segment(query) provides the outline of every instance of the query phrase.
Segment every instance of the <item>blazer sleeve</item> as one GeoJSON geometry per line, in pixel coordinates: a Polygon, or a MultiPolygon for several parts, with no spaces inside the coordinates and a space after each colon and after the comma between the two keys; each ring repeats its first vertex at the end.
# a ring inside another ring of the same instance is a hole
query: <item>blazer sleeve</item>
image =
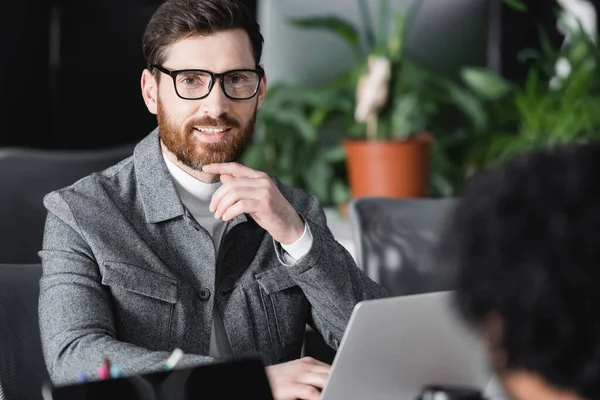
{"type": "MultiPolygon", "coordinates": [[[[125,375],[130,375],[161,370],[171,353],[162,351],[152,351],[116,339],[116,334],[110,294],[102,284],[98,265],[66,202],[58,191],[45,196],[44,203],[48,211],[46,222],[42,249],[39,253],[42,263],[43,272],[40,281],[39,310],[39,321],[44,359],[52,381],[56,385],[76,382],[79,372],[95,374],[103,359],[107,358],[120,367],[125,375]]],[[[178,362],[178,368],[208,363],[215,360],[210,357],[187,354],[178,362]]]]}
{"type": "MultiPolygon", "coordinates": [[[[301,288],[311,305],[311,314],[315,329],[319,331],[325,340],[333,349],[337,349],[341,340],[355,305],[363,300],[387,297],[390,296],[383,287],[373,281],[359,268],[350,254],[341,244],[336,241],[327,225],[324,211],[315,197],[310,195],[309,201],[303,204],[299,212],[313,235],[313,241],[312,246],[308,253],[292,265],[287,267],[289,274],[301,288]]],[[[280,262],[284,263],[283,250],[280,245],[276,244],[277,252],[280,262]]]]}

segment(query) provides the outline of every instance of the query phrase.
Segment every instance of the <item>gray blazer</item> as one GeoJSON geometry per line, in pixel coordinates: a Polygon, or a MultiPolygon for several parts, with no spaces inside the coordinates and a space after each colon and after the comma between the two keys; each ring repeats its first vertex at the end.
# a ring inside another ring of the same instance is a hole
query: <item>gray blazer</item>
{"type": "Polygon", "coordinates": [[[327,227],[323,210],[312,195],[275,181],[281,191],[307,223],[313,236],[312,249],[293,266],[283,265],[281,247],[248,216],[242,215],[227,223],[218,256],[210,235],[182,205],[160,151],[157,129],[138,144],[132,156],[100,173],[90,175],[67,187],[48,194],[44,200],[48,213],[41,256],[43,275],[40,282],[39,316],[44,357],[53,382],[57,384],[75,381],[80,371],[94,373],[105,357],[121,367],[126,375],[161,369],[173,349],[180,348],[186,353],[179,365],[188,366],[213,361],[208,355],[214,305],[219,308],[234,356],[260,355],[267,365],[299,358],[307,322],[320,332],[331,347],[337,348],[354,306],[363,299],[384,297],[388,294],[360,270],[346,250],[335,240],[327,227]]]}

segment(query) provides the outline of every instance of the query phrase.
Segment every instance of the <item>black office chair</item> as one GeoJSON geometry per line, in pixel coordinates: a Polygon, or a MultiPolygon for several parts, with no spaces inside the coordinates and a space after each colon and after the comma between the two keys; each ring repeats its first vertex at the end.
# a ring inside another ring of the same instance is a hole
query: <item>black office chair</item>
{"type": "Polygon", "coordinates": [[[401,199],[377,197],[363,197],[351,200],[348,206],[348,214],[356,247],[357,264],[372,279],[386,288],[391,296],[407,295],[451,289],[449,270],[445,270],[435,263],[433,253],[447,214],[457,204],[458,198],[427,198],[401,199]]]}
{"type": "Polygon", "coordinates": [[[41,264],[0,264],[0,400],[42,400],[42,384],[49,381],[49,377],[42,353],[38,315],[39,282],[42,272],[41,264]]]}
{"type": "Polygon", "coordinates": [[[133,154],[134,144],[127,144],[113,147],[90,150],[64,151],[45,149],[15,148],[0,148],[0,263],[35,263],[40,261],[37,253],[41,248],[44,228],[47,212],[43,205],[43,196],[52,191],[66,186],[91,173],[101,171],[133,154]]]}

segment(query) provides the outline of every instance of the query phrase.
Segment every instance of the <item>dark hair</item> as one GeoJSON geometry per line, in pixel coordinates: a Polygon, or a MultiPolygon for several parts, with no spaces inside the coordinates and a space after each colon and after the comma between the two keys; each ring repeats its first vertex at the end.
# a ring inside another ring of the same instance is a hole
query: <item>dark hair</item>
{"type": "Polygon", "coordinates": [[[500,348],[506,353],[508,370],[525,369],[538,374],[555,387],[571,390],[586,398],[600,398],[600,183],[596,174],[600,171],[600,143],[561,146],[529,153],[492,168],[473,179],[451,217],[440,244],[439,261],[455,269],[456,302],[461,315],[477,329],[481,330],[491,315],[500,317],[500,348]]]}
{"type": "Polygon", "coordinates": [[[257,66],[260,62],[264,40],[260,31],[260,27],[253,13],[249,11],[243,0],[166,0],[154,13],[145,30],[142,40],[142,48],[147,68],[154,64],[161,65],[164,61],[166,48],[180,39],[200,35],[208,35],[227,30],[240,28],[246,31],[251,41],[254,58],[257,66]]]}

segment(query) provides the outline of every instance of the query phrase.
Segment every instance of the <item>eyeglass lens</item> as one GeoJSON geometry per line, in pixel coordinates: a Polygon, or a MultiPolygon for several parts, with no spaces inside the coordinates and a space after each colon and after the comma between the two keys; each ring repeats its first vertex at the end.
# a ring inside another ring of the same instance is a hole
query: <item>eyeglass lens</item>
{"type": "MultiPolygon", "coordinates": [[[[259,74],[253,71],[232,71],[227,73],[222,77],[223,82],[222,86],[226,95],[232,98],[239,99],[245,99],[253,96],[257,91],[260,81],[259,74]]],[[[176,86],[179,96],[186,98],[199,98],[205,96],[209,91],[211,87],[211,78],[210,74],[200,71],[186,71],[178,74],[176,78],[176,86]]]]}

